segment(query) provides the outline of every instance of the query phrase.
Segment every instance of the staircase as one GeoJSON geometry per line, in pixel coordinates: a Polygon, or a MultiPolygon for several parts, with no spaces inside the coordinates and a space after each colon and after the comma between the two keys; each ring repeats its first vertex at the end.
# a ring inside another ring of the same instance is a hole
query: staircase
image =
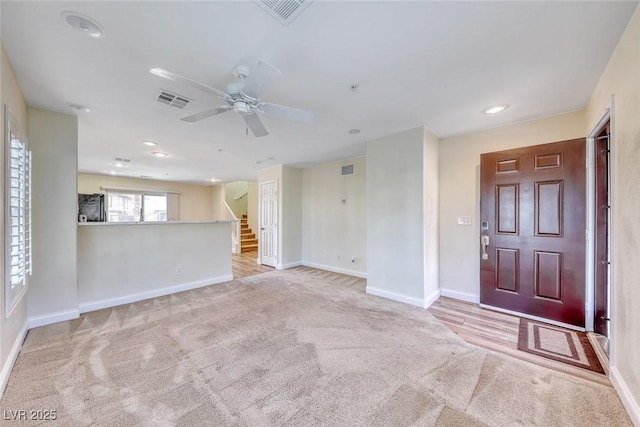
{"type": "Polygon", "coordinates": [[[258,241],[255,234],[253,233],[251,228],[249,228],[247,220],[247,215],[242,215],[242,217],[240,220],[241,246],[241,253],[256,251],[258,250],[258,241]]]}

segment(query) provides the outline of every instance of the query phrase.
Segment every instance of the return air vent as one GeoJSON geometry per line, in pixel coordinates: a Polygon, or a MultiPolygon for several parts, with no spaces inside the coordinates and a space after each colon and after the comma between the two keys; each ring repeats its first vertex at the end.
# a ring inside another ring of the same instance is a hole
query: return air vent
{"type": "Polygon", "coordinates": [[[113,161],[116,162],[124,164],[127,164],[131,162],[131,160],[129,159],[117,157],[113,157],[113,161]]]}
{"type": "Polygon", "coordinates": [[[180,109],[184,109],[192,100],[180,95],[175,94],[165,90],[161,89],[158,93],[156,99],[157,101],[162,103],[171,107],[175,107],[180,109]]]}
{"type": "Polygon", "coordinates": [[[296,18],[313,0],[254,0],[254,2],[260,6],[270,15],[282,24],[286,26],[296,18]]]}
{"type": "Polygon", "coordinates": [[[350,165],[348,165],[342,166],[342,175],[350,175],[354,173],[354,165],[352,164],[350,165]]]}

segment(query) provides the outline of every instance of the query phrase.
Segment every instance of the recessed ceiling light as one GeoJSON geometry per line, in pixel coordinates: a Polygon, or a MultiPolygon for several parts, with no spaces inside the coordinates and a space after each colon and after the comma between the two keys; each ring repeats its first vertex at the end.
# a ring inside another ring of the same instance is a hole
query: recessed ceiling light
{"type": "Polygon", "coordinates": [[[122,163],[117,162],[112,164],[115,165],[113,166],[120,168],[126,166],[122,163]]]}
{"type": "Polygon", "coordinates": [[[104,35],[104,31],[102,27],[94,20],[84,15],[74,12],[68,11],[61,14],[66,23],[76,30],[90,37],[95,38],[102,38],[104,35]]]}
{"type": "Polygon", "coordinates": [[[92,111],[87,107],[83,105],[75,103],[70,103],[66,105],[69,108],[76,111],[88,112],[92,111]]]}
{"type": "Polygon", "coordinates": [[[167,153],[161,152],[153,152],[152,154],[157,157],[164,158],[168,157],[169,155],[167,153]]]}
{"type": "Polygon", "coordinates": [[[157,146],[158,144],[152,141],[146,140],[142,142],[144,143],[143,144],[147,145],[148,146],[157,146]]]}
{"type": "Polygon", "coordinates": [[[114,175],[118,174],[118,172],[116,171],[108,171],[109,174],[114,175]]]}
{"type": "Polygon", "coordinates": [[[216,182],[221,181],[217,178],[210,178],[209,181],[212,182],[216,182]]]}
{"type": "Polygon", "coordinates": [[[362,131],[359,129],[352,129],[348,131],[350,135],[351,134],[358,134],[362,131]]]}
{"type": "Polygon", "coordinates": [[[497,105],[486,109],[482,112],[485,114],[495,114],[503,111],[508,108],[508,105],[497,105]]]}

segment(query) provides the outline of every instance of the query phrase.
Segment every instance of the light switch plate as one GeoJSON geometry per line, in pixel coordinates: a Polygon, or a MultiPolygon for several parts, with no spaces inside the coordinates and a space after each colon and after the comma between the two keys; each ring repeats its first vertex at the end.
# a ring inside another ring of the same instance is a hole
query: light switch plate
{"type": "Polygon", "coordinates": [[[457,225],[464,226],[471,226],[472,224],[472,217],[470,216],[459,216],[457,219],[457,225]]]}

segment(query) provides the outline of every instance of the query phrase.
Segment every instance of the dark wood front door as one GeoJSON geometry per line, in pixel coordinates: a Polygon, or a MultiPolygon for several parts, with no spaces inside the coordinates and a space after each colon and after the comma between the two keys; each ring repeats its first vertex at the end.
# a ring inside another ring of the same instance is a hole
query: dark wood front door
{"type": "Polygon", "coordinates": [[[585,325],[585,139],[578,139],[485,154],[481,155],[481,236],[488,236],[488,246],[479,245],[482,251],[480,263],[480,302],[485,305],[506,309],[581,327],[585,325]]]}

